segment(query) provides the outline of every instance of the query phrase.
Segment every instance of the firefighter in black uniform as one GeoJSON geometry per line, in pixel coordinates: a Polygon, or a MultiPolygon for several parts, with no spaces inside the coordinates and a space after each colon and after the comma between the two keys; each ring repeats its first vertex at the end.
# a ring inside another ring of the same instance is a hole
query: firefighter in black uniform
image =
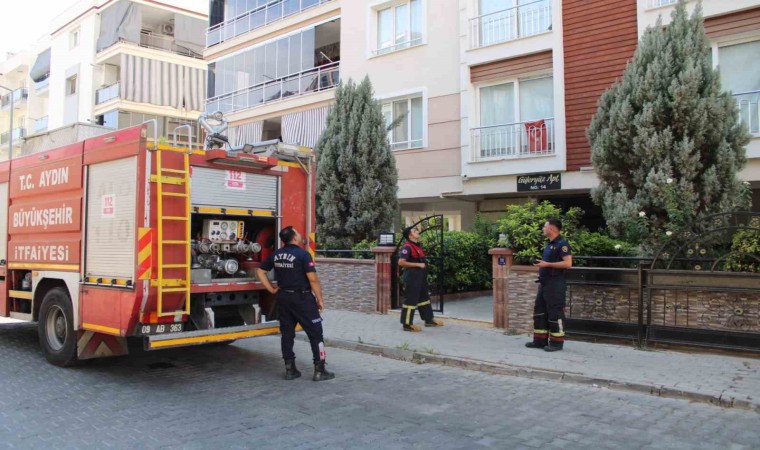
{"type": "Polygon", "coordinates": [[[315,367],[313,381],[322,381],[334,378],[334,374],[325,369],[325,354],[321,313],[324,309],[321,285],[316,273],[315,264],[310,254],[300,247],[303,241],[300,235],[291,225],[279,232],[280,239],[285,245],[271,254],[257,271],[258,278],[270,293],[276,294],[280,325],[282,354],[286,365],[285,379],[291,380],[302,376],[295,364],[295,355],[293,351],[296,324],[300,324],[310,341],[315,367]],[[266,272],[275,269],[276,288],[269,282],[266,272]]]}
{"type": "Polygon", "coordinates": [[[565,333],[564,329],[566,289],[565,270],[572,267],[572,255],[569,243],[561,235],[562,223],[557,219],[550,219],[544,224],[543,233],[549,240],[544,249],[541,260],[537,260],[534,265],[539,267],[538,291],[534,308],[534,330],[533,341],[526,343],[526,347],[542,349],[548,352],[559,351],[563,349],[565,333]]]}
{"type": "Polygon", "coordinates": [[[400,251],[399,258],[399,266],[403,268],[403,280],[405,288],[405,294],[401,316],[401,321],[404,331],[421,332],[421,327],[413,325],[414,311],[419,310],[420,316],[428,327],[443,326],[443,322],[435,319],[433,313],[428,290],[427,279],[427,264],[424,250],[419,242],[420,232],[415,228],[406,228],[402,234],[406,240],[400,251]]]}

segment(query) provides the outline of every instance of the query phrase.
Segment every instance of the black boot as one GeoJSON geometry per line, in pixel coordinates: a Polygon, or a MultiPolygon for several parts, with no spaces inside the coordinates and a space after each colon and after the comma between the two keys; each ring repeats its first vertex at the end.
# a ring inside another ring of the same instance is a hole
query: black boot
{"type": "Polygon", "coordinates": [[[542,349],[547,345],[547,341],[545,341],[533,340],[533,341],[525,343],[525,347],[529,348],[542,349]]]}
{"type": "Polygon", "coordinates": [[[325,361],[315,363],[315,370],[313,378],[313,381],[323,381],[333,379],[335,376],[335,374],[327,371],[325,367],[325,361]]]}
{"type": "Polygon", "coordinates": [[[296,367],[294,359],[285,360],[285,365],[286,369],[284,378],[287,380],[292,380],[300,377],[301,373],[296,367]]]}
{"type": "Polygon", "coordinates": [[[549,344],[544,347],[543,347],[546,352],[554,352],[563,350],[563,342],[550,341],[549,344]]]}

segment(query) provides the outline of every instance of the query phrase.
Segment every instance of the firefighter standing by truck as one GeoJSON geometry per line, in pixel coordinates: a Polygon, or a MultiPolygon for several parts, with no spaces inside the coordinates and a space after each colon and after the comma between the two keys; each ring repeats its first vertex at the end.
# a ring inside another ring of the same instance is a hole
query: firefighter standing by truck
{"type": "Polygon", "coordinates": [[[529,348],[543,349],[548,352],[559,351],[563,349],[565,335],[564,330],[564,313],[567,283],[564,276],[565,270],[572,267],[572,255],[569,243],[561,236],[562,222],[557,219],[550,219],[544,224],[543,233],[549,240],[544,249],[541,260],[537,260],[535,264],[539,269],[539,285],[534,307],[534,332],[533,341],[525,344],[529,348]]]}
{"type": "Polygon", "coordinates": [[[415,228],[406,228],[403,232],[403,237],[407,240],[400,250],[399,259],[399,266],[404,269],[403,274],[403,280],[405,288],[405,294],[403,306],[401,313],[401,322],[404,331],[416,332],[421,331],[420,327],[413,325],[414,313],[418,309],[420,316],[425,323],[426,327],[444,326],[442,321],[434,319],[427,283],[427,263],[424,250],[419,240],[420,232],[415,228]]]}
{"type": "Polygon", "coordinates": [[[281,240],[285,245],[270,255],[257,270],[258,278],[269,292],[276,295],[280,325],[282,353],[286,368],[285,379],[292,380],[301,376],[295,364],[294,344],[296,324],[300,325],[308,336],[311,346],[315,369],[312,381],[322,381],[334,378],[334,374],[325,369],[325,353],[321,313],[324,309],[321,285],[317,276],[314,262],[310,254],[301,248],[302,240],[301,236],[291,225],[280,231],[279,235],[281,240]],[[275,269],[275,278],[279,284],[275,289],[268,279],[266,272],[275,269]]]}

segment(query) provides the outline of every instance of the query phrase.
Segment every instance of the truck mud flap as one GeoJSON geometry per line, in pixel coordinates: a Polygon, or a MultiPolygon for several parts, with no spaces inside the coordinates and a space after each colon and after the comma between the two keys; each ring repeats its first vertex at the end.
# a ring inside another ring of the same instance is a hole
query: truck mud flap
{"type": "Polygon", "coordinates": [[[147,336],[145,342],[145,346],[146,350],[157,350],[162,349],[207,344],[248,338],[279,334],[279,321],[273,321],[260,324],[204,330],[147,336]]]}

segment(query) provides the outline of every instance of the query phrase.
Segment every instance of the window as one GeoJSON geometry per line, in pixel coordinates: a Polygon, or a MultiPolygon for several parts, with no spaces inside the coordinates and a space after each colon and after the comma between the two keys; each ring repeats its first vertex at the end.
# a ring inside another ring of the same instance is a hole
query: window
{"type": "Polygon", "coordinates": [[[377,11],[377,47],[376,54],[383,54],[418,45],[423,44],[423,23],[422,0],[412,0],[383,9],[377,11]]]}
{"type": "Polygon", "coordinates": [[[473,48],[477,48],[546,32],[551,30],[551,2],[547,0],[478,0],[478,17],[471,20],[472,43],[473,48]]]}
{"type": "Polygon", "coordinates": [[[750,132],[755,135],[760,135],[760,114],[758,108],[760,101],[760,56],[760,40],[750,42],[720,47],[718,49],[718,65],[723,89],[731,91],[739,107],[740,119],[747,125],[750,132]]]}
{"type": "Polygon", "coordinates": [[[76,29],[71,31],[69,34],[69,48],[72,49],[78,46],[80,42],[80,30],[81,29],[77,28],[76,29]]]}
{"type": "Polygon", "coordinates": [[[66,79],[66,95],[73,95],[77,93],[77,82],[78,76],[74,75],[66,79]]]}
{"type": "Polygon", "coordinates": [[[423,97],[419,95],[409,97],[390,100],[382,104],[382,111],[387,127],[396,122],[396,125],[388,134],[392,150],[400,150],[423,147],[424,124],[423,97]]]}
{"type": "Polygon", "coordinates": [[[477,158],[518,156],[553,153],[554,149],[553,134],[553,109],[554,101],[552,76],[518,80],[479,88],[479,103],[480,127],[473,129],[473,146],[477,158]]]}

